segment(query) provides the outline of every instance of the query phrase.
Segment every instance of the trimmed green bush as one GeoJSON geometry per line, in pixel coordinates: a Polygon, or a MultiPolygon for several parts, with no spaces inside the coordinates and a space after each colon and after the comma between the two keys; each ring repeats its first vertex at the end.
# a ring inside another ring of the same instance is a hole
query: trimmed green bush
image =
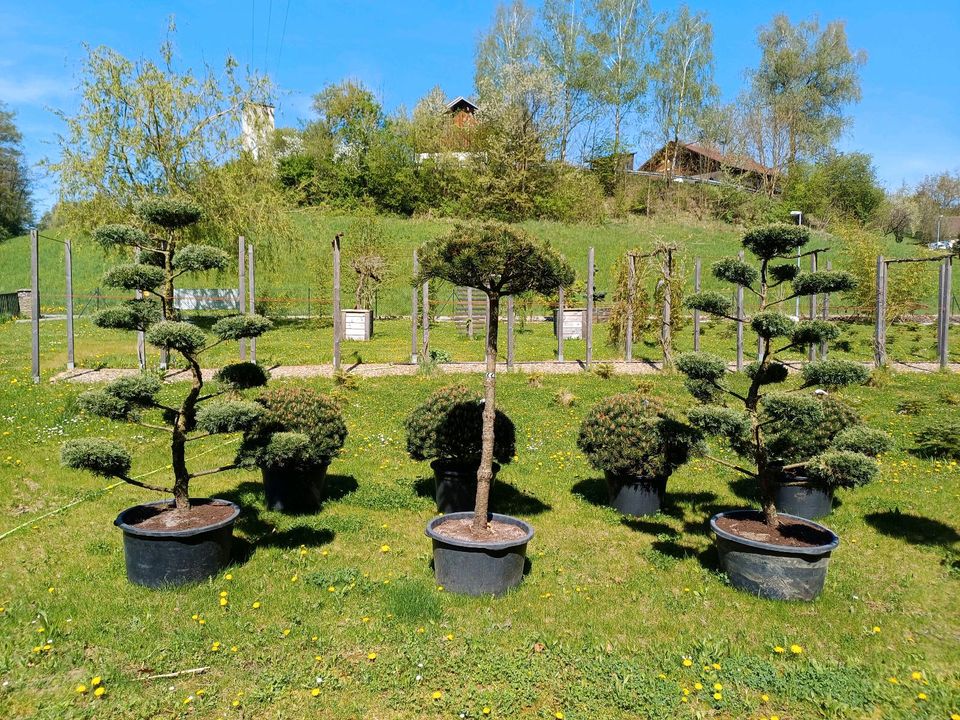
{"type": "Polygon", "coordinates": [[[162,196],[145,199],[137,208],[138,215],[145,221],[169,230],[182,229],[199,221],[203,216],[203,209],[191,200],[162,196]]]}
{"type": "Polygon", "coordinates": [[[238,340],[258,337],[272,328],[273,324],[269,319],[258,315],[236,315],[221,319],[214,324],[211,329],[214,334],[222,340],[238,340]]]}
{"type": "Polygon", "coordinates": [[[61,448],[61,465],[78,470],[85,470],[102,477],[125,477],[129,472],[131,465],[131,456],[126,450],[111,441],[100,438],[83,438],[67,441],[61,448]]]}
{"type": "Polygon", "coordinates": [[[829,359],[810,362],[804,365],[802,372],[805,381],[808,386],[817,386],[829,388],[837,388],[857,384],[862,384],[868,381],[870,375],[869,371],[864,365],[851,361],[835,359],[829,359]]]}
{"type": "Polygon", "coordinates": [[[259,364],[248,362],[238,362],[225,365],[216,372],[214,379],[232,391],[240,391],[266,385],[270,376],[269,372],[259,364]]]}
{"type": "Polygon", "coordinates": [[[141,247],[149,245],[149,236],[141,229],[122,224],[112,224],[99,227],[93,231],[93,237],[103,248],[112,248],[118,246],[141,247]]]}
{"type": "Polygon", "coordinates": [[[104,388],[105,392],[131,404],[145,407],[151,404],[156,394],[160,391],[162,384],[160,378],[152,374],[142,373],[119,378],[108,383],[104,388]]]}
{"type": "Polygon", "coordinates": [[[684,302],[685,306],[692,310],[696,310],[720,316],[727,316],[731,313],[733,306],[732,300],[727,296],[717,291],[702,291],[689,296],[684,302]]]}
{"type": "Polygon", "coordinates": [[[876,457],[892,448],[892,438],[885,432],[862,425],[856,425],[845,429],[838,433],[834,439],[833,447],[837,449],[860,453],[870,457],[876,457]]]}
{"type": "Polygon", "coordinates": [[[145,331],[150,325],[159,321],[161,317],[161,307],[156,301],[149,299],[135,298],[123,301],[119,306],[104,309],[94,316],[93,321],[96,326],[101,328],[145,331]]]}
{"type": "Polygon", "coordinates": [[[132,263],[116,266],[107,271],[104,275],[102,281],[105,285],[130,290],[152,290],[158,287],[164,280],[164,271],[156,266],[140,263],[132,263]]]}
{"type": "Polygon", "coordinates": [[[225,252],[215,247],[198,244],[183,247],[176,255],[173,262],[174,269],[186,272],[199,272],[226,268],[228,264],[228,258],[225,252]]]}
{"type": "Polygon", "coordinates": [[[762,338],[770,339],[776,337],[785,337],[790,335],[794,329],[795,323],[792,319],[783,313],[770,311],[756,313],[750,321],[751,328],[762,338]]]}
{"type": "MultiPolygon", "coordinates": [[[[414,460],[438,459],[454,464],[469,466],[479,463],[482,447],[482,425],[483,399],[481,395],[461,385],[439,388],[409,414],[405,422],[407,451],[414,460]]],[[[506,414],[497,409],[494,422],[494,459],[502,465],[511,462],[515,454],[515,426],[506,414]]]]}
{"type": "Polygon", "coordinates": [[[960,460],[960,422],[952,420],[925,427],[917,433],[914,453],[921,457],[928,458],[938,458],[960,460]]]}
{"type": "Polygon", "coordinates": [[[121,398],[101,390],[91,390],[80,394],[77,398],[77,405],[84,411],[97,416],[116,420],[125,419],[130,411],[130,404],[121,398]]]}
{"type": "Polygon", "coordinates": [[[206,337],[201,329],[189,323],[182,321],[163,320],[151,326],[146,333],[146,340],[154,346],[178,351],[185,354],[192,355],[203,349],[206,343],[206,337]]]}
{"type": "Polygon", "coordinates": [[[819,344],[822,342],[836,339],[840,334],[839,328],[834,324],[827,321],[814,319],[816,320],[806,320],[796,323],[791,336],[791,343],[797,346],[803,346],[811,344],[819,344]]]}
{"type": "Polygon", "coordinates": [[[856,280],[849,272],[823,270],[798,275],[792,282],[795,294],[802,296],[843,292],[854,289],[857,285],[856,280]]]}
{"type": "Polygon", "coordinates": [[[810,236],[809,231],[806,227],[781,223],[777,223],[759,227],[746,233],[742,241],[743,246],[758,258],[769,260],[779,257],[789,256],[809,242],[810,236]]]}
{"type": "Polygon", "coordinates": [[[263,408],[255,402],[239,400],[226,400],[201,406],[196,415],[196,429],[213,434],[222,434],[249,431],[257,422],[263,413],[263,408]]]}
{"type": "Polygon", "coordinates": [[[727,257],[712,264],[712,274],[717,278],[738,285],[749,287],[757,283],[760,279],[759,272],[752,266],[737,258],[727,257]]]}
{"type": "Polygon", "coordinates": [[[860,453],[846,450],[831,450],[813,458],[804,468],[805,475],[814,483],[830,488],[838,488],[843,487],[850,488],[868,484],[876,475],[879,468],[876,461],[860,453]]]}

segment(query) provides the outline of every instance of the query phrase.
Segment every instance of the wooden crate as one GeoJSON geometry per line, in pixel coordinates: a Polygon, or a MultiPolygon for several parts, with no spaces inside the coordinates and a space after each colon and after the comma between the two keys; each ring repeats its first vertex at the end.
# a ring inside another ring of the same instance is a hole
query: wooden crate
{"type": "Polygon", "coordinates": [[[372,336],[372,325],[373,319],[371,310],[363,310],[351,309],[342,311],[343,323],[343,340],[369,341],[372,336]]]}

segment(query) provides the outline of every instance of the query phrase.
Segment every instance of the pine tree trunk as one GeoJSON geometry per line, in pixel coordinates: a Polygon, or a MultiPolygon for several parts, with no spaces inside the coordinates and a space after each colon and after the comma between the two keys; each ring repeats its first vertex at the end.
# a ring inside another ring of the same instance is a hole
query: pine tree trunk
{"type": "Polygon", "coordinates": [[[488,294],[489,299],[487,317],[486,370],[484,381],[484,407],[482,417],[482,447],[480,464],[477,476],[478,484],[472,528],[475,533],[482,533],[486,531],[490,492],[493,473],[493,461],[495,437],[494,432],[497,347],[498,340],[499,294],[488,294]]]}
{"type": "Polygon", "coordinates": [[[174,476],[174,495],[176,510],[185,511],[190,508],[189,493],[189,487],[190,475],[186,465],[185,454],[187,435],[194,422],[196,411],[196,403],[203,386],[203,380],[200,365],[196,358],[183,354],[190,365],[193,378],[192,387],[185,398],[178,414],[173,424],[173,431],[171,443],[172,465],[174,476]]]}

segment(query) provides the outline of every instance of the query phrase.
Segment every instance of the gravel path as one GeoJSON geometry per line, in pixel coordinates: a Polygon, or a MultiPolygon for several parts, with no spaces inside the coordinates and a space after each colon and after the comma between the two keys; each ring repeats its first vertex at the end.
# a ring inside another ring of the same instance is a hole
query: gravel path
{"type": "MultiPolygon", "coordinates": [[[[96,370],[76,369],[59,373],[51,378],[51,382],[100,383],[139,373],[137,369],[104,368],[96,370]]],[[[586,370],[585,366],[580,361],[552,362],[527,362],[515,363],[511,371],[504,362],[497,365],[498,372],[540,373],[545,374],[575,374],[586,370]]],[[[414,375],[420,371],[420,366],[408,363],[391,364],[361,364],[343,367],[344,371],[356,377],[407,376],[414,375]]],[[[271,370],[272,378],[331,377],[333,373],[332,365],[299,365],[295,366],[280,366],[271,370]]],[[[593,365],[611,365],[614,375],[631,375],[654,374],[660,371],[660,363],[614,361],[610,362],[597,362],[593,365]]],[[[447,374],[470,373],[483,373],[485,365],[481,362],[460,362],[434,365],[436,371],[447,374]]],[[[939,364],[930,362],[893,363],[890,370],[902,372],[923,372],[934,373],[939,371],[939,364]]],[[[186,371],[173,371],[167,378],[168,383],[187,379],[186,371]]],[[[205,368],[203,372],[205,380],[211,380],[217,369],[205,368]]],[[[960,371],[960,364],[952,363],[948,368],[954,372],[960,371]]],[[[730,369],[735,369],[735,364],[731,362],[730,369]]]]}

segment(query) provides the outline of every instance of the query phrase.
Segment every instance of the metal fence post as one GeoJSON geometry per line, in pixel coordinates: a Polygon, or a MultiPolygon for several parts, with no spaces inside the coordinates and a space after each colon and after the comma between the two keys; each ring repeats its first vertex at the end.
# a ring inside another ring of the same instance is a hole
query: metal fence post
{"type": "MultiPolygon", "coordinates": [[[[246,253],[244,236],[239,236],[238,243],[238,270],[239,274],[238,293],[238,310],[241,315],[246,314],[246,283],[245,260],[246,253]]],[[[245,339],[239,339],[239,357],[241,361],[245,361],[247,356],[246,350],[247,344],[245,339]]]]}
{"type": "MultiPolygon", "coordinates": [[[[816,318],[817,300],[816,293],[809,296],[809,319],[812,320],[816,318]]],[[[816,360],[817,354],[817,349],[815,343],[810,343],[808,347],[808,360],[811,361],[816,360]]],[[[818,264],[817,259],[817,253],[815,252],[811,255],[810,268],[812,273],[817,271],[818,264]]]]}
{"type": "Polygon", "coordinates": [[[72,371],[75,367],[74,322],[72,275],[72,244],[68,238],[65,242],[65,284],[66,296],[65,300],[66,312],[67,354],[67,369],[72,371]]]}
{"type": "Polygon", "coordinates": [[[564,288],[560,287],[558,291],[558,301],[557,316],[555,322],[557,329],[557,358],[558,362],[564,362],[564,333],[565,305],[564,288]]]}
{"type": "Polygon", "coordinates": [[[39,323],[40,315],[39,280],[39,266],[38,247],[39,233],[37,229],[32,229],[30,235],[31,267],[31,334],[32,338],[31,355],[32,378],[34,383],[40,383],[39,323]]]}
{"type": "Polygon", "coordinates": [[[512,369],[514,364],[514,327],[515,323],[514,310],[514,298],[512,294],[507,297],[507,367],[512,369]]]}
{"type": "Polygon", "coordinates": [[[590,247],[588,251],[587,301],[586,302],[586,330],[585,337],[586,341],[585,364],[589,368],[592,362],[594,299],[594,248],[590,247]]]}
{"type": "MultiPolygon", "coordinates": [[[[418,309],[418,289],[416,285],[413,285],[411,295],[411,363],[416,364],[418,360],[418,320],[419,316],[418,309]]],[[[415,279],[419,270],[417,251],[413,251],[413,275],[415,279]]]]}
{"type": "Polygon", "coordinates": [[[633,358],[633,336],[634,314],[635,290],[635,257],[632,253],[628,253],[628,281],[626,325],[625,332],[625,358],[626,362],[632,362],[633,358]]]}
{"type": "MultiPolygon", "coordinates": [[[[142,329],[137,332],[137,347],[138,365],[141,370],[145,370],[146,366],[145,334],[142,329]]],[[[135,261],[139,263],[141,255],[141,249],[138,245],[135,250],[135,261]]],[[[143,292],[138,289],[135,294],[136,299],[143,299],[143,292]]]]}
{"type": "MultiPolygon", "coordinates": [[[[743,371],[744,325],[744,294],[742,285],[738,285],[736,291],[736,306],[737,316],[736,339],[736,367],[737,371],[743,371]]],[[[738,255],[739,259],[743,261],[745,252],[741,250],[738,255]]]]}
{"type": "MultiPolygon", "coordinates": [[[[700,352],[700,311],[695,309],[693,312],[693,331],[694,335],[693,342],[693,346],[694,352],[700,352]]],[[[695,288],[695,293],[699,293],[701,289],[701,260],[698,256],[695,260],[694,278],[695,288]]]]}
{"type": "MultiPolygon", "coordinates": [[[[824,321],[829,321],[830,294],[826,293],[823,297],[821,305],[821,316],[824,321]]],[[[827,359],[828,353],[828,341],[825,339],[821,341],[820,350],[820,356],[823,360],[827,359]]],[[[832,271],[832,263],[829,259],[826,264],[827,271],[832,271]]]]}
{"type": "Polygon", "coordinates": [[[341,335],[340,331],[342,321],[341,317],[340,278],[341,269],[340,242],[342,234],[336,233],[332,242],[333,268],[332,306],[333,318],[333,367],[335,371],[340,369],[341,363],[341,335]]]}
{"type": "Polygon", "coordinates": [[[876,287],[877,291],[876,304],[874,363],[877,368],[885,366],[887,361],[886,354],[886,278],[887,265],[882,255],[877,257],[876,280],[876,287]]]}
{"type": "MultiPolygon", "coordinates": [[[[250,314],[256,314],[255,303],[255,279],[254,256],[254,247],[252,243],[248,246],[248,289],[249,295],[248,310],[250,314]]],[[[250,338],[250,361],[256,364],[256,350],[257,338],[250,338]]]]}

